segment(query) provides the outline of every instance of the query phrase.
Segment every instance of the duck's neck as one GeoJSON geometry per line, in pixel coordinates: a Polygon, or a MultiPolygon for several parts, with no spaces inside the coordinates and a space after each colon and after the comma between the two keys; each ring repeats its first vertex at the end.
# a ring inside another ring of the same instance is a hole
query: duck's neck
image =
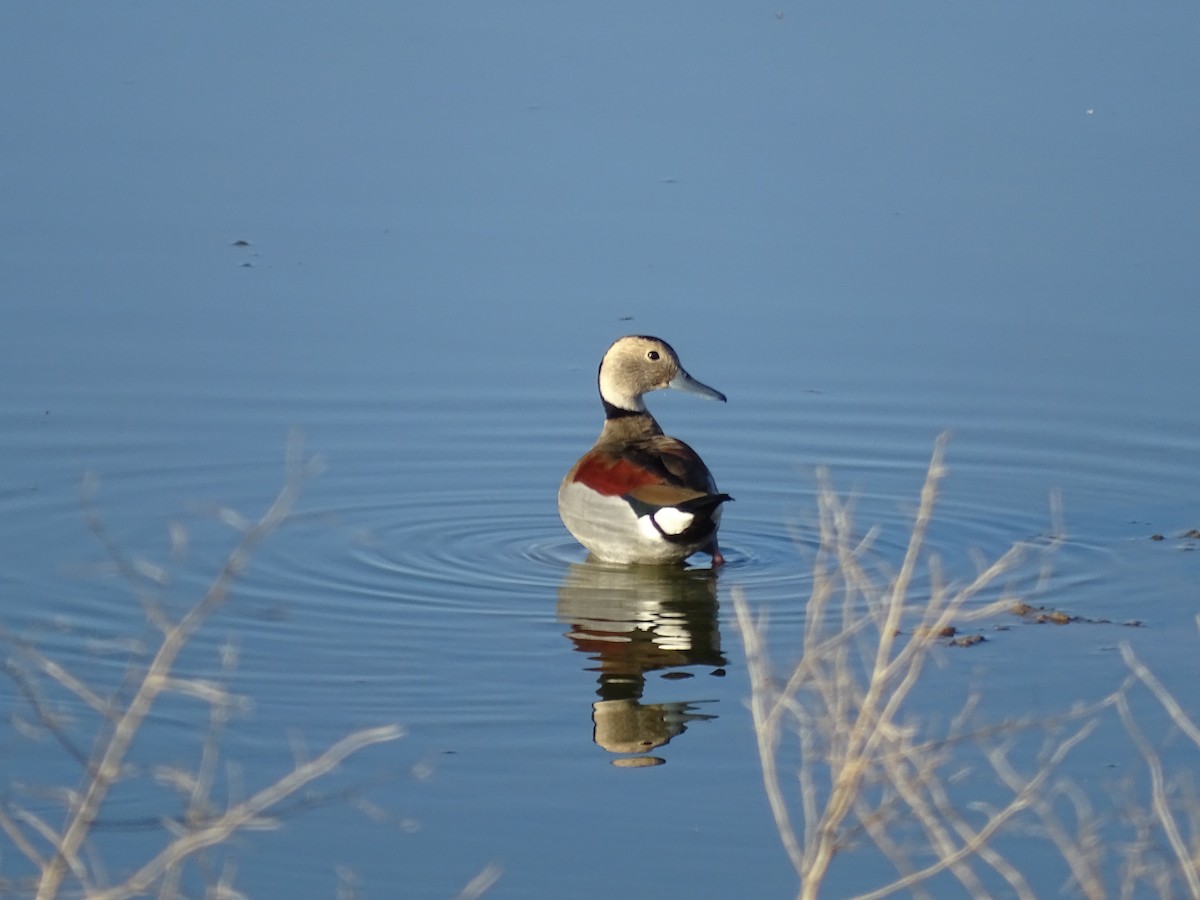
{"type": "Polygon", "coordinates": [[[606,417],[600,437],[600,442],[613,441],[623,442],[663,434],[662,430],[652,415],[644,408],[639,411],[624,409],[604,401],[606,417]]]}
{"type": "Polygon", "coordinates": [[[614,403],[602,396],[602,403],[604,408],[606,420],[651,416],[645,407],[641,402],[639,397],[636,408],[632,408],[614,403]]]}

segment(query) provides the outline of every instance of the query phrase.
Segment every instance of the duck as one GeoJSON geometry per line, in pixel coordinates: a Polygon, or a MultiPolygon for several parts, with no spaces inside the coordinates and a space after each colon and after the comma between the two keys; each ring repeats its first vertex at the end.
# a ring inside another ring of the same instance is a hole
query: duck
{"type": "Polygon", "coordinates": [[[675,350],[663,339],[645,335],[627,335],[614,342],[603,355],[598,372],[598,387],[606,419],[597,441],[566,474],[558,491],[558,511],[567,531],[597,559],[609,563],[666,565],[679,564],[700,551],[709,555],[714,569],[726,563],[716,540],[722,505],[733,498],[717,489],[715,480],[701,457],[685,442],[665,434],[643,401],[644,394],[661,389],[673,389],[725,403],[726,395],[694,379],[683,367],[675,350]]]}

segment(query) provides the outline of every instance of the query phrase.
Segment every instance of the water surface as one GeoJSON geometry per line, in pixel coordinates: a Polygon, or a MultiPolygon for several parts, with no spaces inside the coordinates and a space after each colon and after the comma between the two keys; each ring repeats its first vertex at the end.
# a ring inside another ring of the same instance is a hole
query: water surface
{"type": "MultiPolygon", "coordinates": [[[[231,602],[183,658],[187,673],[212,673],[225,641],[239,648],[233,686],[255,701],[223,741],[250,786],[289,767],[297,734],[313,752],[354,728],[399,720],[408,736],[351,760],[335,785],[361,784],[381,818],[341,802],[238,841],[239,885],[253,896],[332,896],[340,865],[354,872],[362,896],[451,896],[490,860],[503,867],[496,897],[706,896],[788,896],[796,885],[769,818],[744,701],[749,691],[730,590],[767,612],[782,661],[799,642],[814,550],[816,467],[855,500],[858,522],[881,527],[874,559],[898,565],[934,438],[950,429],[949,472],[929,542],[954,578],[973,577],[978,558],[1056,533],[1051,497],[1061,497],[1061,541],[1046,581],[1035,551],[1004,586],[1079,616],[1144,622],[1144,627],[1019,624],[929,670],[928,706],[967,683],[986,683],[993,718],[1058,709],[1113,689],[1125,674],[1114,647],[1127,639],[1185,699],[1194,677],[1198,526],[1195,267],[1200,191],[1194,161],[1197,14],[1184,4],[1148,11],[1080,4],[973,9],[950,5],[715,10],[679,4],[581,9],[476,4],[303,11],[277,6],[7,8],[0,16],[2,78],[0,374],[3,625],[94,682],[116,682],[145,628],[139,606],[84,523],[79,484],[96,473],[95,507],[123,552],[169,570],[161,601],[178,612],[204,588],[236,538],[218,510],[258,515],[281,483],[289,431],[326,466],[305,488],[296,519],[261,549],[231,602]],[[609,341],[631,331],[666,337],[695,376],[729,394],[724,406],[677,395],[650,398],[662,424],[700,450],[733,502],[723,521],[724,571],[633,572],[587,562],[555,516],[557,481],[600,429],[594,369],[609,341]]],[[[114,795],[102,840],[114,870],[145,857],[165,796],[142,785],[114,795]]],[[[194,761],[204,709],[180,699],[157,711],[135,751],[142,764],[194,761]]],[[[6,778],[32,784],[70,783],[75,764],[9,730],[2,741],[6,778]]],[[[1131,753],[1100,748],[1079,755],[1072,774],[1100,782],[1138,769],[1131,753]]],[[[2,876],[24,874],[10,847],[2,876]]]]}

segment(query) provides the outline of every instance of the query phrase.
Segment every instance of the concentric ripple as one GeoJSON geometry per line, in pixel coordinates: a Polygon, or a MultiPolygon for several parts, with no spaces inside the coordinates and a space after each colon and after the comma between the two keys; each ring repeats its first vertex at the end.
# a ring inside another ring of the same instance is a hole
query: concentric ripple
{"type": "Polygon", "coordinates": [[[342,512],[344,517],[355,521],[346,567],[353,572],[353,579],[376,592],[405,602],[494,612],[520,611],[522,598],[554,591],[569,563],[582,559],[584,554],[559,524],[553,504],[519,491],[461,491],[428,491],[405,496],[401,504],[342,512]]]}
{"type": "MultiPolygon", "coordinates": [[[[552,598],[573,565],[588,556],[559,522],[551,492],[514,488],[484,492],[465,489],[411,493],[395,500],[308,513],[306,520],[314,524],[301,552],[292,550],[264,561],[273,585],[290,585],[289,595],[338,596],[342,615],[355,616],[353,599],[487,614],[548,617],[552,598]],[[330,527],[341,539],[330,540],[330,527]]],[[[721,596],[736,585],[755,603],[770,606],[784,621],[800,619],[811,588],[819,540],[815,497],[798,492],[786,497],[750,488],[727,510],[720,537],[727,563],[718,574],[721,596]]],[[[1006,584],[1046,587],[1043,571],[1051,571],[1058,586],[1088,581],[1108,552],[1099,546],[1053,537],[1049,517],[994,509],[986,511],[968,500],[951,496],[939,507],[925,540],[925,553],[944,561],[948,578],[958,581],[973,579],[982,561],[995,559],[1017,542],[1026,546],[1022,559],[1006,584]]],[[[855,496],[856,534],[875,529],[861,560],[882,578],[899,567],[907,547],[917,499],[897,490],[855,496]]],[[[691,565],[706,568],[709,560],[699,553],[691,565]]]]}

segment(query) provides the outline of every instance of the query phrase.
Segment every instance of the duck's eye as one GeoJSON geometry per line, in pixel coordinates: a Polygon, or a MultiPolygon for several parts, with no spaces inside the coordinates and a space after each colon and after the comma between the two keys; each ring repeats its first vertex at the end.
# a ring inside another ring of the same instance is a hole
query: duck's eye
{"type": "Polygon", "coordinates": [[[650,350],[647,354],[647,358],[652,361],[657,361],[660,357],[659,351],[654,350],[650,350]]]}

